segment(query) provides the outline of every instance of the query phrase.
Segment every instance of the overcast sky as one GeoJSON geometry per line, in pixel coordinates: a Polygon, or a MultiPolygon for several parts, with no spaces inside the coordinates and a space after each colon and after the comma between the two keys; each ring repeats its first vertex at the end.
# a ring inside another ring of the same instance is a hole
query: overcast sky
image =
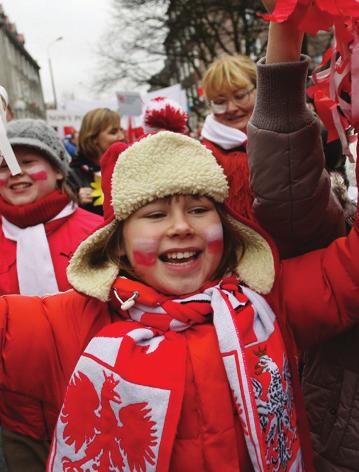
{"type": "MultiPolygon", "coordinates": [[[[52,93],[48,63],[48,49],[50,53],[55,80],[57,97],[59,102],[63,98],[70,98],[69,94],[74,93],[76,98],[83,99],[94,99],[98,98],[90,88],[91,82],[96,66],[96,57],[95,52],[96,46],[109,21],[111,0],[0,0],[10,21],[16,24],[18,32],[25,35],[25,47],[41,68],[40,71],[45,100],[52,101],[52,93]],[[53,43],[59,36],[63,36],[63,40],[53,43]]],[[[100,98],[108,98],[104,96],[100,98]]]]}

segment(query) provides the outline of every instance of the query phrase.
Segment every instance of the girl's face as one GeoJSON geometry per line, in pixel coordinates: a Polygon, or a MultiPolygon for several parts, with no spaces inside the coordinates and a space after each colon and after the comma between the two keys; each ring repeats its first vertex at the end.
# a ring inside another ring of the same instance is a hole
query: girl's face
{"type": "Polygon", "coordinates": [[[169,198],[159,199],[142,207],[125,220],[123,230],[124,250],[138,278],[150,286],[163,293],[173,295],[182,295],[196,291],[207,281],[211,279],[219,265],[223,252],[223,229],[219,215],[213,202],[205,197],[196,197],[188,195],[182,195],[169,198]]]}
{"type": "Polygon", "coordinates": [[[21,174],[12,177],[4,159],[0,166],[0,195],[4,200],[13,205],[22,205],[31,203],[48,194],[57,188],[57,182],[63,180],[63,175],[60,171],[53,168],[46,158],[33,149],[21,146],[15,146],[14,151],[21,169],[21,174]]]}
{"type": "Polygon", "coordinates": [[[112,124],[100,132],[96,138],[95,142],[99,150],[101,155],[114,143],[120,141],[124,141],[124,134],[123,130],[120,125],[120,123],[116,124],[112,124]]]}

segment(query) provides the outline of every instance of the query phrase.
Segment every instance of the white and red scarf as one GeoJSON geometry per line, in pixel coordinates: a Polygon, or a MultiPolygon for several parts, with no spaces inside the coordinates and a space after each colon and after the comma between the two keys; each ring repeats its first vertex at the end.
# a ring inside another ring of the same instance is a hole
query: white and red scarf
{"type": "Polygon", "coordinates": [[[46,223],[68,217],[77,210],[77,205],[70,201],[67,195],[56,190],[48,195],[30,204],[17,206],[10,204],[0,199],[1,222],[2,230],[6,238],[16,242],[16,267],[20,294],[32,296],[42,296],[59,292],[55,270],[45,228],[46,223]]]}
{"type": "Polygon", "coordinates": [[[206,139],[214,143],[220,147],[225,150],[230,150],[241,146],[247,143],[247,135],[243,132],[235,128],[230,127],[223,124],[216,120],[214,114],[209,114],[205,119],[201,133],[201,137],[206,139]]]}
{"type": "Polygon", "coordinates": [[[240,286],[236,277],[229,277],[218,283],[207,284],[201,292],[177,298],[167,297],[140,283],[119,277],[114,285],[111,306],[128,319],[107,326],[90,342],[80,359],[71,378],[55,431],[48,466],[49,471],[67,470],[72,471],[90,470],[109,471],[168,471],[184,394],[186,355],[185,337],[180,333],[195,324],[211,322],[212,316],[221,354],[255,472],[304,471],[294,403],[291,376],[284,343],[274,313],[263,298],[248,288],[240,286]],[[127,311],[122,311],[123,301],[133,298],[135,293],[135,303],[127,303],[127,311]]]}

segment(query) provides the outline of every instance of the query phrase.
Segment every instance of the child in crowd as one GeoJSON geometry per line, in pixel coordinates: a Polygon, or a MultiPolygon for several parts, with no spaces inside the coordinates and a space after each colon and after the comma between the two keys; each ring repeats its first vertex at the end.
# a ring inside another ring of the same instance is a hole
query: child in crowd
{"type": "Polygon", "coordinates": [[[225,176],[210,152],[191,138],[169,132],[160,132],[143,139],[126,150],[119,156],[110,149],[104,156],[104,181],[106,199],[111,185],[113,215],[107,214],[107,224],[82,243],[71,260],[68,273],[70,282],[76,290],[46,298],[3,298],[0,307],[2,331],[8,340],[2,351],[1,382],[1,420],[7,428],[23,431],[39,439],[48,438],[54,427],[69,377],[81,353],[85,350],[70,381],[56,430],[49,469],[73,471],[91,468],[104,471],[127,464],[133,470],[245,470],[311,470],[311,454],[297,376],[296,345],[309,346],[353,324],[357,318],[359,270],[355,260],[359,242],[358,227],[354,227],[350,235],[319,251],[280,263],[271,242],[258,227],[228,210],[221,204],[229,192],[225,176]],[[32,311],[31,324],[22,322],[21,314],[32,311]],[[35,324],[37,336],[30,336],[35,324]],[[41,413],[41,422],[32,422],[41,413]]]}
{"type": "Polygon", "coordinates": [[[120,116],[118,112],[105,108],[97,108],[86,113],[82,120],[78,138],[78,145],[77,154],[71,163],[71,167],[75,175],[75,186],[77,186],[80,205],[87,210],[101,215],[103,214],[102,199],[101,195],[94,196],[94,189],[101,190],[100,169],[100,159],[103,153],[114,143],[118,141],[123,141],[125,137],[120,121],[120,116]]]}
{"type": "MultiPolygon", "coordinates": [[[[66,290],[70,288],[66,273],[70,258],[82,240],[91,234],[102,223],[102,218],[77,207],[75,194],[67,182],[69,167],[69,160],[61,140],[53,129],[41,120],[24,119],[11,121],[7,127],[7,133],[21,169],[22,173],[12,176],[4,159],[0,166],[0,247],[1,251],[0,268],[0,294],[44,295],[66,290]]],[[[38,468],[40,463],[45,464],[47,449],[28,438],[4,431],[4,449],[8,465],[10,470],[21,470],[19,464],[27,463],[27,471],[33,470],[30,464],[34,458],[38,468]]],[[[32,312],[20,313],[24,323],[32,323],[32,312]]]]}
{"type": "Polygon", "coordinates": [[[7,134],[21,168],[21,173],[15,176],[11,175],[5,161],[0,164],[0,210],[1,218],[0,241],[1,253],[0,294],[43,295],[67,290],[70,286],[67,280],[66,271],[70,258],[81,241],[94,231],[102,222],[102,218],[82,210],[77,207],[75,194],[67,182],[69,167],[69,159],[61,140],[53,129],[41,120],[23,119],[11,121],[7,127],[7,134]]]}

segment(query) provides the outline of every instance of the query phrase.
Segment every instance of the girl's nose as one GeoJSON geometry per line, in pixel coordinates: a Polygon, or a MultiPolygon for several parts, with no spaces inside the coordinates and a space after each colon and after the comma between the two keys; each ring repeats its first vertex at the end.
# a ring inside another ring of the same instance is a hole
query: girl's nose
{"type": "Polygon", "coordinates": [[[179,214],[175,215],[174,214],[171,220],[171,223],[168,229],[168,234],[171,238],[176,236],[181,237],[185,237],[193,234],[193,229],[185,215],[179,214]]]}

